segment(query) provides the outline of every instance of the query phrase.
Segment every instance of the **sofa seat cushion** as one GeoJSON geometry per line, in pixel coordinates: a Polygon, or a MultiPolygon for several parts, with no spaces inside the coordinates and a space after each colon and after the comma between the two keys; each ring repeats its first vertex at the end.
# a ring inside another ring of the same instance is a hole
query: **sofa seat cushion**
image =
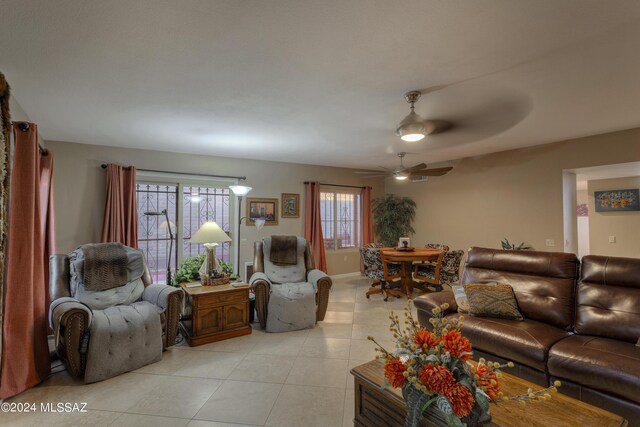
{"type": "Polygon", "coordinates": [[[640,348],[631,343],[593,336],[575,335],[560,341],[553,345],[549,353],[548,369],[550,374],[561,379],[565,379],[594,389],[609,393],[640,403],[640,348]]]}
{"type": "Polygon", "coordinates": [[[545,367],[548,351],[554,343],[568,336],[567,331],[540,322],[529,320],[512,320],[492,318],[465,317],[462,329],[464,336],[469,339],[473,347],[484,352],[496,355],[508,360],[545,372],[545,367]]]}

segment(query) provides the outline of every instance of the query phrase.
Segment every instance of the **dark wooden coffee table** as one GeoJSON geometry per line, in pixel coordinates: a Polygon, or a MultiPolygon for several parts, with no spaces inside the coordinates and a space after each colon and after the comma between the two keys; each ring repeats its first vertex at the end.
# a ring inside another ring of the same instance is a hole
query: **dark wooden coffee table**
{"type": "MultiPolygon", "coordinates": [[[[570,426],[627,427],[627,421],[622,417],[558,393],[554,393],[552,400],[539,403],[528,403],[524,405],[514,402],[508,402],[497,405],[491,405],[492,422],[485,425],[495,427],[551,427],[570,426]]],[[[372,361],[354,368],[350,372],[354,376],[355,408],[354,425],[358,427],[384,426],[395,427],[403,427],[406,410],[406,406],[400,390],[391,388],[383,390],[383,367],[380,362],[372,361]]],[[[502,388],[507,396],[525,393],[528,388],[538,388],[540,387],[509,374],[504,374],[502,388]]],[[[446,426],[446,422],[428,411],[429,418],[423,417],[420,427],[439,427],[446,426]]]]}

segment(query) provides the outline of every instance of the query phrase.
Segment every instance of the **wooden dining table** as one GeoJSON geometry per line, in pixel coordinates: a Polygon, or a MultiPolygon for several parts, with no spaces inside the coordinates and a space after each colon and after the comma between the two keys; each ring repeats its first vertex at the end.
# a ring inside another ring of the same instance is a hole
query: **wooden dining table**
{"type": "MultiPolygon", "coordinates": [[[[397,248],[386,247],[381,249],[381,255],[383,263],[389,262],[401,264],[402,268],[401,276],[402,278],[402,290],[410,299],[413,292],[413,279],[412,275],[414,262],[422,261],[437,262],[442,258],[443,250],[428,248],[413,248],[413,250],[400,250],[397,248]]],[[[439,281],[440,269],[436,267],[436,277],[434,278],[437,284],[439,281]]]]}

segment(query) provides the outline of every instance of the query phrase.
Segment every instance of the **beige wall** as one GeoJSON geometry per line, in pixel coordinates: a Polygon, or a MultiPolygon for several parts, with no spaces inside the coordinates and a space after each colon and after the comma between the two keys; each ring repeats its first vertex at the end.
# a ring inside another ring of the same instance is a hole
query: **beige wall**
{"type": "Polygon", "coordinates": [[[612,212],[596,212],[594,201],[594,191],[629,189],[640,189],[640,177],[620,178],[588,181],[589,229],[590,254],[640,258],[640,211],[612,212]],[[615,237],[615,243],[609,243],[609,236],[615,237]]]}
{"type": "MultiPolygon", "coordinates": [[[[247,176],[246,185],[253,187],[249,197],[280,198],[283,192],[300,193],[303,204],[304,181],[311,180],[335,184],[358,185],[372,185],[374,198],[382,195],[384,190],[382,181],[364,180],[356,175],[351,169],[273,162],[193,155],[52,141],[46,141],[47,147],[53,151],[55,158],[54,171],[58,251],[69,252],[82,243],[99,241],[104,204],[105,171],[99,166],[106,162],[134,165],[140,169],[155,169],[169,171],[240,176],[247,176]]],[[[251,261],[253,257],[252,242],[270,234],[303,235],[303,212],[300,219],[279,219],[279,226],[266,226],[258,233],[254,227],[241,226],[241,270],[247,261],[251,261]]],[[[329,274],[341,274],[359,271],[359,252],[355,249],[327,253],[329,274]]],[[[243,201],[243,213],[246,206],[243,201]]]]}
{"type": "MultiPolygon", "coordinates": [[[[578,249],[578,255],[581,259],[584,256],[589,254],[589,216],[577,216],[577,227],[578,249]]],[[[577,191],[577,205],[586,204],[588,205],[588,193],[587,189],[581,189],[577,191]]],[[[591,214],[589,211],[589,215],[591,214]]]]}
{"type": "Polygon", "coordinates": [[[432,178],[426,183],[398,183],[392,180],[386,181],[386,192],[413,197],[417,204],[414,241],[418,245],[428,242],[440,242],[448,244],[453,248],[467,249],[471,246],[499,248],[501,239],[506,237],[512,242],[526,242],[537,250],[550,251],[564,251],[563,214],[563,170],[582,167],[620,163],[640,160],[640,128],[570,140],[539,146],[453,161],[454,170],[442,177],[432,178]],[[555,247],[545,245],[545,239],[555,240],[555,247]]]}

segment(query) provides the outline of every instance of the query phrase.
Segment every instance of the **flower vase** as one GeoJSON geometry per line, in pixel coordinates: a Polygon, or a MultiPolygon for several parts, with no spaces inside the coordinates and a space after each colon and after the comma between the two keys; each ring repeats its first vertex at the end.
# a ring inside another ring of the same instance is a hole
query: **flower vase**
{"type": "MultiPolygon", "coordinates": [[[[434,396],[424,393],[411,384],[406,384],[402,389],[402,393],[407,406],[407,414],[405,420],[405,427],[418,427],[423,414],[422,409],[424,405],[434,396]]],[[[471,412],[466,416],[459,419],[469,427],[477,427],[482,425],[491,421],[491,417],[489,413],[484,411],[477,402],[471,412]]],[[[425,413],[427,416],[431,415],[434,421],[445,422],[446,424],[447,417],[436,405],[431,404],[425,413]]]]}
{"type": "Polygon", "coordinates": [[[417,389],[414,385],[407,383],[402,389],[402,394],[407,406],[407,414],[405,420],[405,427],[418,427],[423,413],[421,409],[424,405],[432,396],[417,389]]]}

